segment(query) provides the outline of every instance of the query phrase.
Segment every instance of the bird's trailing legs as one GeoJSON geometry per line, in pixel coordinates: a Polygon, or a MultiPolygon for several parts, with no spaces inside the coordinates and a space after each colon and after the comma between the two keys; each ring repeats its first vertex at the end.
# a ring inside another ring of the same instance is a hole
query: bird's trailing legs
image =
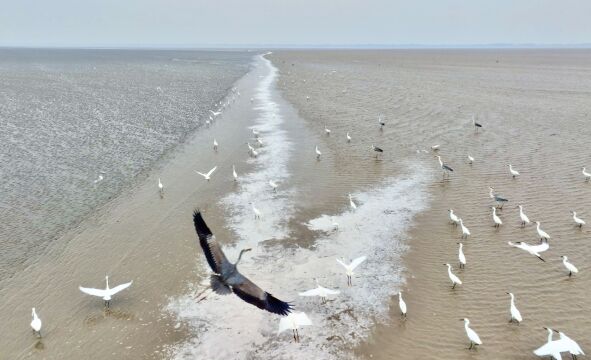
{"type": "Polygon", "coordinates": [[[204,300],[213,292],[213,288],[210,286],[209,286],[205,288],[205,289],[195,296],[196,302],[199,303],[204,300]],[[207,293],[206,292],[209,290],[211,292],[207,293]],[[206,294],[204,296],[204,293],[206,293],[206,294]]]}
{"type": "Polygon", "coordinates": [[[350,275],[347,275],[348,282],[348,286],[352,286],[352,279],[350,275]]]}

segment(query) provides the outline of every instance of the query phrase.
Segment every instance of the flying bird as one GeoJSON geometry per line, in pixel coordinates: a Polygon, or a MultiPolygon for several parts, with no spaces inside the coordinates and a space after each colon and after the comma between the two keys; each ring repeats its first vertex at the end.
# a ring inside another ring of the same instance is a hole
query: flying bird
{"type": "Polygon", "coordinates": [[[553,331],[560,335],[560,339],[558,341],[558,346],[561,351],[568,351],[571,355],[573,359],[577,359],[577,355],[585,355],[585,354],[577,342],[572,339],[562,332],[555,330],[553,331]]]}
{"type": "Polygon", "coordinates": [[[546,262],[545,261],[541,256],[539,253],[538,249],[536,247],[523,242],[513,242],[509,241],[508,243],[509,245],[523,250],[534,256],[535,256],[542,261],[546,262]]]}
{"type": "Polygon", "coordinates": [[[344,263],[344,262],[339,259],[335,260],[344,267],[346,272],[348,286],[352,286],[352,278],[354,274],[354,269],[357,267],[366,260],[366,256],[362,256],[355,259],[349,264],[344,263]]]}
{"type": "Polygon", "coordinates": [[[212,117],[216,117],[220,115],[221,113],[221,111],[216,112],[211,110],[208,111],[214,116],[212,117]]]}
{"type": "Polygon", "coordinates": [[[292,309],[292,305],[286,302],[279,300],[269,293],[264,291],[238,271],[237,266],[243,254],[251,249],[242,249],[239,254],[237,261],[233,264],[228,261],[221,247],[218,243],[208,227],[199,211],[195,211],[193,215],[194,226],[199,239],[200,244],[208,263],[214,273],[210,277],[210,282],[212,290],[218,294],[223,295],[233,293],[246,302],[269,312],[284,316],[290,313],[292,309]]]}
{"type": "Polygon", "coordinates": [[[210,181],[210,178],[213,173],[217,168],[217,166],[213,167],[208,173],[205,174],[197,171],[195,169],[194,171],[198,174],[204,177],[205,180],[210,181]]]}
{"type": "Polygon", "coordinates": [[[109,308],[112,297],[116,294],[132,285],[133,281],[119,285],[113,288],[109,288],[108,276],[106,276],[106,285],[105,289],[86,288],[81,286],[79,286],[80,291],[89,295],[100,297],[104,300],[105,307],[109,308]]]}
{"type": "Polygon", "coordinates": [[[544,327],[548,332],[547,343],[533,351],[534,354],[540,357],[550,356],[556,360],[562,360],[561,353],[561,347],[559,341],[552,341],[554,330],[550,329],[551,328],[544,327]]]}
{"type": "Polygon", "coordinates": [[[299,342],[300,338],[299,337],[298,329],[303,326],[308,326],[312,325],[312,323],[308,316],[303,312],[293,312],[284,317],[280,318],[278,333],[279,334],[286,330],[291,329],[293,333],[293,337],[295,342],[299,342]]]}
{"type": "Polygon", "coordinates": [[[32,320],[30,324],[31,327],[33,331],[33,334],[35,334],[39,337],[41,337],[41,333],[42,323],[41,319],[37,316],[36,310],[33,306],[32,311],[32,320]]]}
{"type": "Polygon", "coordinates": [[[309,297],[313,296],[317,296],[321,297],[322,301],[323,304],[327,302],[327,299],[329,295],[336,295],[340,294],[340,291],[336,290],[334,290],[322,287],[319,283],[317,279],[315,279],[317,286],[315,289],[313,289],[300,293],[299,292],[299,296],[309,297]]]}

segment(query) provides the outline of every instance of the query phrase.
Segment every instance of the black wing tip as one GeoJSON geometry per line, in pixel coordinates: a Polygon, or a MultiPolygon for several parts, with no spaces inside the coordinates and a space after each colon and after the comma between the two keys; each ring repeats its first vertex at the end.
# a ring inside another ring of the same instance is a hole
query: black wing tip
{"type": "Polygon", "coordinates": [[[210,235],[212,234],[210,230],[204,220],[199,209],[196,209],[193,214],[193,220],[196,232],[199,234],[197,235],[203,234],[210,235]]]}
{"type": "Polygon", "coordinates": [[[266,308],[269,312],[277,314],[282,316],[286,316],[294,309],[293,305],[287,302],[282,301],[276,298],[272,294],[267,293],[267,306],[266,308]]]}

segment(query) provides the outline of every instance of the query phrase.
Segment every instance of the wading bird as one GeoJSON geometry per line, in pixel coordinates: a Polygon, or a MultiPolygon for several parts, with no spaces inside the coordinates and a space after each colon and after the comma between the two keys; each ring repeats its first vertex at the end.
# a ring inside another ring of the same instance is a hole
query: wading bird
{"type": "Polygon", "coordinates": [[[205,174],[197,171],[195,169],[194,171],[198,174],[204,177],[205,180],[210,181],[210,178],[213,173],[217,168],[217,166],[213,167],[208,173],[205,174]]]}
{"type": "Polygon", "coordinates": [[[264,291],[251,281],[240,273],[237,266],[243,254],[251,249],[242,249],[235,264],[230,263],[210,230],[206,224],[199,211],[195,211],[193,215],[194,226],[199,239],[200,245],[203,251],[207,261],[214,274],[210,275],[210,285],[212,290],[218,294],[223,295],[233,293],[243,300],[261,309],[280,315],[284,316],[291,312],[292,307],[289,303],[281,301],[270,294],[264,291]]]}
{"type": "Polygon", "coordinates": [[[576,341],[575,341],[562,332],[555,330],[554,331],[560,335],[560,339],[558,340],[559,346],[561,351],[568,351],[571,355],[573,359],[577,359],[577,355],[585,355],[583,351],[576,341]]]}
{"type": "Polygon", "coordinates": [[[158,178],[158,185],[160,196],[163,197],[164,193],[164,188],[160,178],[158,178]]]}
{"type": "Polygon", "coordinates": [[[510,297],[510,310],[511,318],[509,322],[515,322],[518,324],[522,321],[522,317],[520,312],[517,308],[515,304],[515,298],[513,293],[509,292],[506,293],[511,296],[510,297]]]}
{"type": "Polygon", "coordinates": [[[472,118],[472,123],[474,127],[476,132],[478,132],[478,129],[484,127],[481,124],[475,121],[475,115],[473,115],[472,118]]]}
{"type": "Polygon", "coordinates": [[[399,298],[399,306],[401,313],[401,314],[405,319],[407,315],[407,306],[405,302],[402,297],[401,291],[400,290],[398,294],[399,298]]]}
{"type": "Polygon", "coordinates": [[[348,194],[351,209],[353,210],[357,209],[357,205],[355,203],[352,198],[352,195],[350,194],[348,194]]]}
{"type": "Polygon", "coordinates": [[[326,127],[326,124],[324,130],[326,135],[329,136],[331,134],[331,130],[326,127]]]}
{"type": "Polygon", "coordinates": [[[586,181],[589,181],[591,178],[591,173],[587,172],[585,167],[582,168],[582,173],[585,178],[586,181]]]}
{"type": "Polygon", "coordinates": [[[108,276],[105,277],[106,285],[105,289],[86,288],[81,286],[79,286],[80,291],[89,295],[100,297],[104,300],[105,307],[109,308],[112,297],[116,294],[132,285],[133,281],[119,285],[113,288],[109,288],[108,276]]]}
{"type": "Polygon", "coordinates": [[[447,263],[448,264],[444,264],[448,269],[448,275],[453,285],[452,284],[452,289],[454,289],[456,285],[462,285],[462,281],[454,274],[452,272],[452,267],[451,265],[447,263]]]}
{"type": "Polygon", "coordinates": [[[504,203],[509,202],[509,200],[500,196],[499,195],[494,193],[494,188],[490,187],[489,188],[489,197],[494,200],[495,200],[496,203],[498,208],[502,209],[504,203]]]}
{"type": "Polygon", "coordinates": [[[218,143],[216,139],[214,138],[213,146],[213,150],[217,152],[218,148],[218,143]]]}
{"type": "Polygon", "coordinates": [[[462,231],[462,237],[463,239],[467,239],[467,237],[471,235],[471,234],[468,228],[463,224],[463,220],[460,218],[459,220],[462,231]]]}
{"type": "Polygon", "coordinates": [[[521,226],[524,227],[529,224],[530,224],[530,221],[527,215],[524,213],[522,205],[518,205],[519,209],[519,213],[521,221],[521,226]]]}
{"type": "Polygon", "coordinates": [[[585,221],[578,217],[576,211],[571,211],[573,219],[573,220],[578,227],[580,228],[584,225],[586,224],[585,221]]]}
{"type": "Polygon", "coordinates": [[[459,263],[459,267],[460,269],[465,268],[466,263],[466,259],[465,255],[463,251],[463,245],[462,243],[458,243],[459,245],[458,255],[459,263]]]}
{"type": "Polygon", "coordinates": [[[366,256],[363,256],[353,259],[350,264],[347,264],[340,260],[341,259],[336,259],[337,262],[344,267],[346,272],[347,278],[347,282],[348,286],[352,286],[352,278],[354,274],[354,269],[366,260],[366,256]]]}
{"type": "Polygon", "coordinates": [[[475,159],[470,155],[468,155],[468,164],[472,165],[475,159]]]}
{"type": "Polygon", "coordinates": [[[308,316],[303,312],[293,312],[284,317],[280,318],[278,333],[279,334],[286,330],[291,329],[293,334],[294,341],[299,343],[300,339],[298,329],[303,326],[308,326],[312,325],[312,323],[308,316]]]}
{"type": "Polygon", "coordinates": [[[323,304],[327,302],[327,299],[329,295],[336,295],[340,294],[340,291],[336,290],[334,290],[322,287],[319,283],[317,279],[314,279],[317,285],[318,286],[314,289],[309,290],[301,293],[299,293],[299,296],[309,297],[314,296],[319,296],[321,299],[323,304]]]}
{"type": "Polygon", "coordinates": [[[452,223],[455,227],[456,226],[459,224],[459,217],[454,213],[453,209],[449,209],[448,211],[449,213],[449,217],[451,221],[451,225],[452,223]]]}
{"type": "Polygon", "coordinates": [[[256,219],[260,219],[261,218],[261,214],[260,210],[255,207],[254,203],[250,203],[254,214],[254,218],[256,219]]]}
{"type": "Polygon", "coordinates": [[[380,126],[380,130],[383,130],[383,127],[386,125],[384,121],[383,120],[381,115],[379,115],[378,118],[378,123],[380,126]]]}
{"type": "Polygon", "coordinates": [[[474,330],[469,327],[470,322],[468,318],[462,318],[464,319],[459,319],[463,321],[464,321],[464,325],[467,337],[468,337],[470,341],[470,345],[469,349],[476,348],[477,345],[482,345],[482,342],[478,335],[474,330]]]}
{"type": "Polygon", "coordinates": [[[545,262],[545,261],[541,256],[539,253],[538,249],[536,247],[523,242],[513,242],[509,241],[508,243],[509,245],[523,250],[545,262]]]}
{"type": "Polygon", "coordinates": [[[349,143],[350,143],[352,139],[348,131],[346,135],[347,141],[349,143]]]}
{"type": "Polygon", "coordinates": [[[371,149],[374,151],[376,155],[376,160],[380,154],[381,155],[384,151],[384,150],[380,148],[373,145],[372,144],[371,149]]]}
{"type": "Polygon", "coordinates": [[[501,224],[502,226],[502,221],[498,215],[496,213],[496,207],[493,206],[492,209],[492,214],[493,220],[495,225],[494,225],[497,229],[501,224]]]}
{"type": "Polygon", "coordinates": [[[560,345],[562,345],[557,341],[552,340],[554,330],[550,329],[551,328],[544,327],[548,332],[548,336],[546,344],[545,344],[533,351],[534,354],[540,357],[544,357],[549,356],[553,359],[558,360],[562,360],[561,353],[560,345]]]}
{"type": "Polygon", "coordinates": [[[318,159],[319,161],[322,154],[319,149],[317,145],[315,149],[317,161],[318,159]]]}
{"type": "Polygon", "coordinates": [[[538,221],[536,221],[536,230],[540,238],[540,241],[546,240],[546,241],[550,239],[550,236],[544,231],[540,228],[540,222],[538,221]]]}
{"type": "Polygon", "coordinates": [[[277,182],[273,181],[274,180],[269,180],[269,184],[273,191],[273,192],[277,192],[277,188],[278,186],[277,182]]]}
{"type": "Polygon", "coordinates": [[[233,171],[232,174],[235,182],[239,181],[238,180],[238,176],[235,169],[235,165],[232,166],[233,171]]]}
{"type": "Polygon", "coordinates": [[[33,334],[35,334],[39,337],[41,337],[41,333],[42,323],[41,319],[37,316],[36,310],[33,306],[32,311],[32,320],[30,324],[31,327],[33,331],[33,334]]]}
{"type": "Polygon", "coordinates": [[[561,256],[563,264],[565,267],[569,272],[569,277],[571,277],[573,273],[578,273],[578,269],[570,262],[568,261],[568,257],[566,256],[561,256]]]}
{"type": "Polygon", "coordinates": [[[510,174],[512,175],[513,179],[514,179],[521,174],[517,171],[518,170],[513,169],[512,164],[508,164],[510,174]]]}
{"type": "Polygon", "coordinates": [[[441,168],[443,172],[443,176],[445,179],[446,173],[449,177],[449,173],[454,171],[451,167],[447,165],[442,161],[441,156],[438,155],[437,157],[441,168]]]}

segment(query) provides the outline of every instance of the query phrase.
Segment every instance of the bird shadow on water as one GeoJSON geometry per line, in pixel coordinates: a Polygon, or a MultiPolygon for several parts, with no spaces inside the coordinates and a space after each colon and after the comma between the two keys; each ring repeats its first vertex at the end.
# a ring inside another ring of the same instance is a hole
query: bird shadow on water
{"type": "Polygon", "coordinates": [[[94,326],[107,318],[111,318],[117,320],[131,320],[135,319],[135,315],[133,313],[123,310],[115,309],[117,310],[109,309],[105,309],[101,312],[94,313],[88,315],[83,321],[85,325],[90,326],[94,326]]]}

